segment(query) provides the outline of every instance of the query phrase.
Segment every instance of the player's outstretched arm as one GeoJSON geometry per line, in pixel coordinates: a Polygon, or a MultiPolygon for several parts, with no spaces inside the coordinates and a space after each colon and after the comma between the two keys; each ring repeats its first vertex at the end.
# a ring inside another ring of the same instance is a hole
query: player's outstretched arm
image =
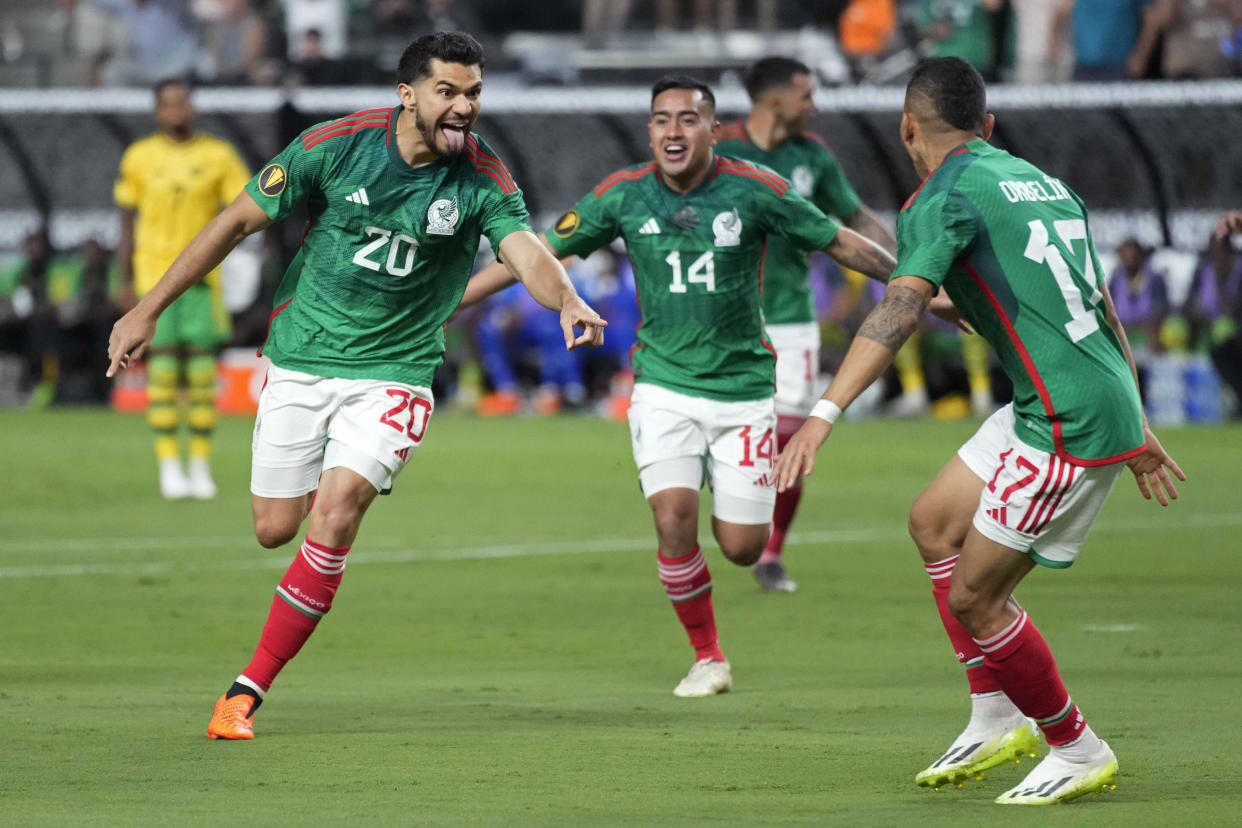
{"type": "Polygon", "coordinates": [[[896,256],[897,244],[895,237],[887,224],[872,210],[866,204],[860,204],[858,210],[844,221],[849,228],[874,241],[892,255],[896,256]]]}
{"type": "Polygon", "coordinates": [[[598,346],[602,344],[606,322],[580,298],[560,261],[556,258],[546,240],[527,231],[509,233],[500,243],[500,254],[511,273],[519,279],[533,298],[545,307],[560,311],[562,329],[568,351],[583,345],[598,346]],[[584,333],[576,335],[574,329],[581,327],[584,333]]]}
{"type": "Polygon", "coordinates": [[[840,227],[835,239],[824,250],[840,264],[857,271],[877,281],[887,282],[897,264],[896,260],[879,245],[847,227],[840,227]]]}
{"type": "Polygon", "coordinates": [[[518,282],[517,276],[513,275],[505,264],[497,260],[482,268],[471,277],[467,284],[466,289],[454,315],[484,300],[490,296],[518,282]]]}
{"type": "Polygon", "coordinates": [[[1216,237],[1223,239],[1238,234],[1242,234],[1242,211],[1229,211],[1222,216],[1218,222],[1215,233],[1216,237]]]}
{"type": "Polygon", "coordinates": [[[830,435],[835,418],[882,374],[892,361],[896,353],[918,326],[920,316],[930,302],[934,288],[930,282],[914,276],[902,276],[890,282],[883,299],[867,316],[854,339],[839,370],[815,410],[824,414],[809,417],[774,461],[774,478],[779,493],[794,485],[799,477],[812,473],[817,451],[830,435]]]}
{"type": "Polygon", "coordinates": [[[219,264],[231,250],[246,237],[268,226],[271,220],[247,192],[243,191],[232,203],[222,211],[195,236],[153,288],[115,324],[110,336],[108,351],[109,366],[105,375],[112,377],[120,369],[128,368],[142,356],[154,335],[158,316],[177,298],[219,264]]]}

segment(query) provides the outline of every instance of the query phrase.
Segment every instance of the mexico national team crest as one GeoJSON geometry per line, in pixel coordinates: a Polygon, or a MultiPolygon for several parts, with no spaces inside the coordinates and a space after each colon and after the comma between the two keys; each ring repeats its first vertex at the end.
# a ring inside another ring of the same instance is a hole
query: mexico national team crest
{"type": "Polygon", "coordinates": [[[720,247],[738,246],[741,240],[742,222],[736,208],[730,211],[719,213],[713,221],[712,228],[715,235],[715,246],[720,247]]]}
{"type": "Polygon", "coordinates": [[[814,189],[814,176],[810,169],[804,165],[798,165],[792,171],[790,179],[796,191],[801,195],[808,198],[812,196],[814,189]]]}
{"type": "Polygon", "coordinates": [[[427,225],[426,232],[430,234],[443,235],[454,235],[455,227],[459,217],[458,203],[455,199],[440,199],[432,203],[427,212],[427,225]]]}
{"type": "Polygon", "coordinates": [[[271,197],[277,196],[285,189],[287,182],[287,176],[285,168],[277,163],[270,163],[260,174],[258,180],[258,189],[265,195],[271,197]]]}
{"type": "Polygon", "coordinates": [[[553,231],[555,235],[561,238],[566,238],[572,235],[578,229],[580,222],[580,218],[577,210],[571,209],[562,215],[553,226],[553,231]]]}

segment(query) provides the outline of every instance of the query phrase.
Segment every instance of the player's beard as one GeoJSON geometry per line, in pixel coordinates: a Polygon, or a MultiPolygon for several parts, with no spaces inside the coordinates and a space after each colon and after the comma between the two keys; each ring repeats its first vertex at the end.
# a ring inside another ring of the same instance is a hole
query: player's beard
{"type": "Polygon", "coordinates": [[[461,132],[462,138],[461,146],[454,146],[445,135],[448,148],[442,151],[437,140],[441,131],[440,128],[443,124],[443,120],[434,125],[428,126],[416,109],[414,113],[415,126],[427,147],[441,157],[453,157],[461,153],[464,148],[464,138],[472,124],[465,124],[461,132]]]}

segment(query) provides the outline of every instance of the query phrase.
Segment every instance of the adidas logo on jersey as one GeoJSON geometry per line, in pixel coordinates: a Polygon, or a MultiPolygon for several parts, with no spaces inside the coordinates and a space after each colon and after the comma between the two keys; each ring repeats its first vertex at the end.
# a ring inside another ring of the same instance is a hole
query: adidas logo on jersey
{"type": "Polygon", "coordinates": [[[639,234],[660,234],[661,230],[655,218],[651,216],[640,228],[638,231],[639,234]]]}
{"type": "Polygon", "coordinates": [[[358,190],[347,196],[347,201],[363,205],[369,205],[369,200],[367,196],[365,188],[359,188],[358,190]]]}

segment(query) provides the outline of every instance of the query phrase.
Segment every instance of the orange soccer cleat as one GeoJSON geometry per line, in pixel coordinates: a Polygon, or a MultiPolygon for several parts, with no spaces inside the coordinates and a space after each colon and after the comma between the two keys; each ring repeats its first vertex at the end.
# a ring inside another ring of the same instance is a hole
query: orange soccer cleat
{"type": "Polygon", "coordinates": [[[241,694],[229,698],[222,696],[216,703],[207,731],[207,736],[212,739],[243,740],[250,740],[254,738],[253,725],[253,710],[256,700],[253,696],[241,694]]]}

